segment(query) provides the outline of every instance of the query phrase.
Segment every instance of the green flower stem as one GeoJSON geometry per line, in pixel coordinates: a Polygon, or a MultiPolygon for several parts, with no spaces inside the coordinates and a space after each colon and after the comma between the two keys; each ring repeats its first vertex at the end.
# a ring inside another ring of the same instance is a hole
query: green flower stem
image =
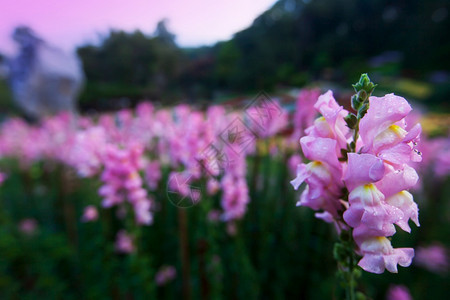
{"type": "MultiPolygon", "coordinates": [[[[356,295],[355,291],[356,287],[356,281],[359,276],[359,271],[356,265],[357,258],[355,256],[355,250],[356,246],[352,236],[352,229],[348,230],[349,231],[343,230],[340,237],[340,242],[335,244],[334,255],[339,265],[339,273],[342,279],[347,300],[355,300],[356,295]]],[[[353,130],[353,139],[351,143],[347,145],[347,149],[342,149],[343,156],[342,160],[346,162],[348,152],[357,153],[356,144],[359,137],[359,124],[361,120],[367,112],[369,108],[369,99],[376,86],[366,74],[362,74],[358,82],[353,85],[356,93],[351,99],[351,106],[356,111],[356,115],[351,113],[345,118],[348,127],[353,130]]],[[[345,188],[344,195],[348,195],[349,191],[345,188]]],[[[341,215],[341,220],[343,223],[343,219],[341,215]]]]}
{"type": "Polygon", "coordinates": [[[349,275],[349,282],[347,286],[346,293],[346,299],[351,300],[355,300],[355,295],[356,281],[354,277],[354,267],[355,267],[354,263],[355,261],[354,256],[354,252],[352,251],[350,251],[349,260],[349,265],[348,269],[349,275]]]}

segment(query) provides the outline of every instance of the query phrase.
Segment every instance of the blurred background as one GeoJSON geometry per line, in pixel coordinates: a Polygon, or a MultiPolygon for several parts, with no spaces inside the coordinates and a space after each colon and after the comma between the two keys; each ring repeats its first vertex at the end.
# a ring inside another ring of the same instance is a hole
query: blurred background
{"type": "MultiPolygon", "coordinates": [[[[83,111],[91,109],[111,109],[133,104],[140,99],[163,101],[215,102],[263,90],[274,93],[308,85],[331,83],[347,87],[358,79],[361,72],[368,72],[372,78],[386,89],[407,96],[436,111],[448,111],[449,83],[449,14],[447,1],[372,1],[368,2],[347,0],[337,1],[244,1],[239,3],[211,4],[207,1],[173,2],[165,5],[150,1],[132,1],[126,5],[118,1],[97,1],[93,5],[89,0],[69,5],[50,0],[39,3],[22,0],[3,3],[0,37],[0,58],[2,62],[18,54],[10,37],[16,25],[28,25],[36,35],[53,46],[77,53],[81,61],[86,79],[78,107],[83,111]]],[[[2,101],[0,105],[4,111],[12,104],[5,82],[6,71],[3,67],[1,89],[2,101]]]]}
{"type": "Polygon", "coordinates": [[[340,104],[350,110],[351,85],[365,72],[378,85],[375,96],[394,93],[408,99],[424,129],[422,150],[425,163],[419,169],[423,180],[414,193],[420,209],[422,228],[414,228],[411,235],[400,233],[394,239],[400,245],[423,250],[422,259],[397,274],[364,274],[360,288],[373,299],[385,299],[388,290],[398,285],[407,287],[414,299],[443,298],[449,294],[448,259],[450,212],[449,169],[450,29],[449,2],[444,0],[419,1],[304,0],[225,1],[219,4],[204,0],[162,2],[147,0],[80,0],[68,3],[55,0],[2,0],[0,11],[0,292],[1,298],[133,299],[182,297],[188,299],[250,298],[255,299],[339,299],[342,292],[334,277],[335,267],[332,251],[336,235],[330,225],[314,218],[313,210],[294,207],[299,195],[289,184],[295,173],[289,169],[290,161],[301,160],[298,139],[302,133],[298,119],[306,98],[331,89],[340,104]],[[167,192],[172,173],[190,170],[189,156],[196,157],[212,139],[194,131],[211,126],[212,136],[220,136],[224,127],[233,122],[233,116],[245,116],[245,108],[254,103],[263,92],[276,102],[283,119],[270,134],[259,134],[245,155],[243,185],[249,200],[245,213],[231,220],[223,217],[225,186],[222,180],[215,193],[204,192],[214,184],[199,176],[195,184],[203,187],[200,204],[184,210],[173,204],[167,192]],[[133,165],[152,204],[152,226],[135,225],[130,208],[124,213],[121,205],[105,208],[105,192],[98,189],[108,181],[109,160],[140,157],[146,162],[133,165]],[[203,141],[199,144],[187,138],[188,134],[203,141]],[[211,111],[212,107],[223,109],[222,114],[211,111]]]}

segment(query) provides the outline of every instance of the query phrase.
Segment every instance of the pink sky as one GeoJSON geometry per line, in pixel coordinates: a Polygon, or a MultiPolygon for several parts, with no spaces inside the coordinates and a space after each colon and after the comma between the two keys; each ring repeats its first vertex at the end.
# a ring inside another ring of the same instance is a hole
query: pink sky
{"type": "Polygon", "coordinates": [[[212,43],[230,38],[232,34],[249,26],[256,17],[274,4],[276,0],[226,0],[222,1],[208,0],[168,0],[164,1],[148,0],[1,0],[0,9],[0,52],[11,54],[16,47],[9,37],[14,27],[21,24],[28,25],[44,39],[53,44],[67,50],[73,50],[74,46],[89,42],[97,42],[100,34],[105,34],[111,28],[129,31],[139,29],[145,33],[152,34],[158,21],[164,18],[169,18],[168,27],[177,37],[177,44],[184,46],[194,46],[212,43]]]}

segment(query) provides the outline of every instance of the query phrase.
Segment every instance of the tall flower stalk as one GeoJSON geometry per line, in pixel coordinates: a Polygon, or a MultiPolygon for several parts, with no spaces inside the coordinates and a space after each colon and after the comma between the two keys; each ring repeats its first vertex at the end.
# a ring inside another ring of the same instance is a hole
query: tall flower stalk
{"type": "Polygon", "coordinates": [[[389,239],[396,231],[394,224],[405,231],[410,232],[408,221],[412,220],[419,227],[418,210],[411,194],[407,190],[416,184],[419,176],[409,164],[422,160],[415,148],[421,131],[420,124],[410,127],[408,132],[405,118],[412,109],[404,98],[390,94],[380,98],[371,96],[376,85],[371,82],[367,74],[363,74],[358,82],[353,86],[356,93],[350,101],[355,113],[350,113],[337,104],[331,91],[320,96],[314,107],[321,115],[310,127],[305,130],[306,135],[300,139],[303,155],[311,162],[299,164],[297,168],[297,177],[290,182],[296,190],[304,181],[307,185],[300,198],[298,205],[307,206],[317,211],[316,216],[330,223],[334,223],[341,238],[334,248],[334,255],[338,263],[338,273],[345,286],[347,299],[354,299],[364,297],[355,293],[356,281],[362,272],[357,266],[368,272],[381,273],[386,269],[391,272],[397,272],[397,265],[410,266],[414,253],[413,248],[393,248],[389,239]]]}
{"type": "MultiPolygon", "coordinates": [[[[334,252],[334,256],[338,264],[338,275],[342,281],[346,289],[346,299],[353,300],[356,298],[355,289],[357,285],[357,280],[361,275],[361,271],[357,268],[355,251],[356,246],[352,238],[353,231],[351,227],[348,230],[342,231],[339,241],[335,243],[334,252]]],[[[367,74],[362,74],[359,81],[353,85],[356,93],[351,99],[351,106],[357,114],[349,113],[344,119],[348,127],[353,130],[352,141],[348,144],[346,149],[341,149],[342,156],[341,161],[348,161],[348,153],[356,153],[356,146],[359,136],[359,123],[366,113],[369,107],[369,98],[377,85],[371,82],[367,74]]],[[[344,197],[348,202],[348,191],[346,187],[344,190],[344,197]]],[[[363,294],[359,293],[358,298],[363,298],[363,294]]]]}

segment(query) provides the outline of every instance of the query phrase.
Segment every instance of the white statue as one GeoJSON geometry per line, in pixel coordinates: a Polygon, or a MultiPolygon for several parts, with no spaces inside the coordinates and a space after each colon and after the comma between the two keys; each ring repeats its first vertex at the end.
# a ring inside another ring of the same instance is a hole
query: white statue
{"type": "Polygon", "coordinates": [[[82,86],[84,77],[80,60],[76,55],[65,53],[61,50],[49,45],[35,35],[32,30],[26,27],[17,27],[13,34],[13,39],[19,44],[20,50],[18,56],[9,61],[9,79],[15,100],[28,116],[39,119],[45,116],[54,114],[63,111],[75,112],[76,108],[76,98],[82,86]]]}

